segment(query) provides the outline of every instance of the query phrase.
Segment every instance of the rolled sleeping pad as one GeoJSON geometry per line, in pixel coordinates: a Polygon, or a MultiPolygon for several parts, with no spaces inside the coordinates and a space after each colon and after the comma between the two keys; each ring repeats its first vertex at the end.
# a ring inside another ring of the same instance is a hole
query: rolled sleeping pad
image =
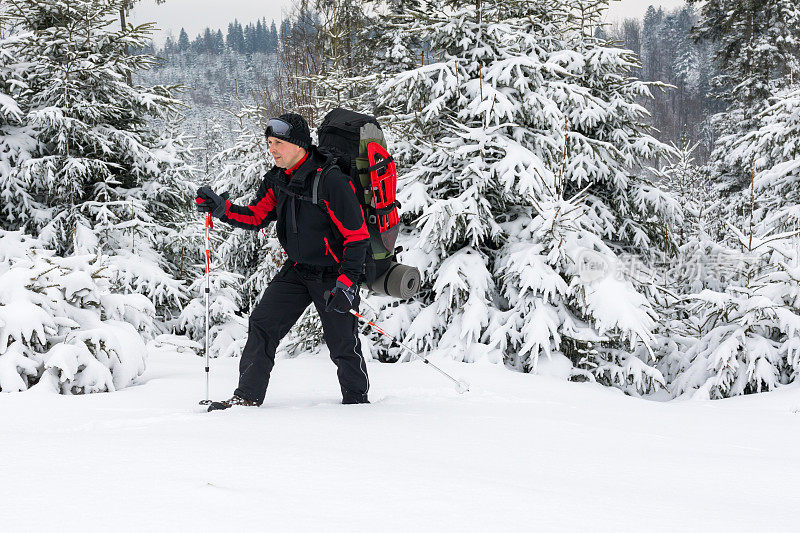
{"type": "Polygon", "coordinates": [[[393,261],[386,272],[369,285],[369,289],[378,294],[388,295],[396,298],[405,299],[409,299],[413,297],[419,289],[421,281],[421,275],[418,269],[414,267],[410,267],[393,261]]]}

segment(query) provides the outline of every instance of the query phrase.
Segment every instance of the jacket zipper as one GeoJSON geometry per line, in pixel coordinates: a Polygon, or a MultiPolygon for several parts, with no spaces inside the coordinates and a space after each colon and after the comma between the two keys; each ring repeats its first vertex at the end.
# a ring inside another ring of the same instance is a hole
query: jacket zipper
{"type": "Polygon", "coordinates": [[[326,255],[329,253],[338,264],[339,260],[336,255],[335,255],[328,242],[327,237],[324,237],[324,241],[326,248],[326,255]]]}
{"type": "Polygon", "coordinates": [[[294,234],[298,234],[297,220],[296,215],[296,204],[295,197],[292,197],[291,208],[292,212],[293,232],[294,234]]]}

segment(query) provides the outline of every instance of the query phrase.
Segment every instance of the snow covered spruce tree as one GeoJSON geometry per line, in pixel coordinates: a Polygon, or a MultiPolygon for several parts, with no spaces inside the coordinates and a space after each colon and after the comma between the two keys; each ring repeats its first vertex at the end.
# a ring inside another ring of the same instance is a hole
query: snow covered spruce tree
{"type": "Polygon", "coordinates": [[[370,3],[376,4],[379,13],[372,20],[374,27],[368,30],[373,35],[372,62],[370,71],[380,74],[392,74],[412,69],[420,64],[423,56],[423,47],[420,35],[413,35],[403,30],[404,24],[408,24],[413,13],[421,10],[423,0],[376,0],[370,3]]]}
{"type": "Polygon", "coordinates": [[[714,1],[702,5],[698,36],[712,44],[720,74],[714,82],[729,108],[714,118],[721,134],[705,172],[714,185],[716,196],[710,215],[709,233],[701,232],[681,249],[683,259],[698,258],[672,274],[682,300],[678,305],[685,309],[682,327],[675,329],[673,350],[663,359],[666,374],[675,378],[674,394],[690,394],[703,398],[717,398],[769,390],[797,379],[800,350],[800,308],[798,304],[799,254],[797,174],[799,152],[796,90],[790,87],[800,71],[800,50],[796,34],[800,28],[800,6],[790,1],[768,0],[750,3],[714,1]]]}
{"type": "MultiPolygon", "coordinates": [[[[33,220],[34,215],[41,212],[41,206],[29,191],[29,185],[22,180],[17,169],[23,161],[31,157],[31,153],[35,153],[37,147],[31,127],[25,124],[25,112],[18,99],[26,85],[22,75],[24,69],[16,55],[16,46],[17,34],[0,39],[0,203],[0,229],[11,229],[17,227],[24,227],[26,222],[33,220]]],[[[4,21],[0,21],[0,31],[4,34],[9,29],[5,27],[4,21]]]]}
{"type": "MultiPolygon", "coordinates": [[[[127,51],[144,48],[152,32],[153,24],[117,29],[114,24],[125,2],[118,0],[18,0],[7,7],[16,37],[12,48],[22,68],[25,85],[18,96],[24,107],[23,123],[32,128],[40,150],[20,164],[17,179],[26,184],[32,199],[44,208],[27,220],[18,221],[29,231],[34,232],[61,255],[99,250],[107,254],[116,286],[147,295],[162,312],[175,312],[186,293],[182,283],[176,277],[175,255],[179,238],[173,222],[190,197],[187,141],[165,126],[178,110],[179,103],[173,96],[173,88],[129,86],[129,74],[153,66],[155,58],[145,54],[131,54],[127,51]],[[157,119],[162,126],[152,126],[157,119]]],[[[13,206],[23,200],[12,199],[13,206]]]]}
{"type": "Polygon", "coordinates": [[[699,340],[688,349],[670,358],[674,373],[678,375],[674,393],[690,392],[702,398],[717,398],[767,390],[795,381],[800,373],[800,186],[800,90],[784,90],[766,110],[756,117],[758,128],[740,138],[726,158],[733,165],[752,160],[748,205],[750,212],[727,224],[727,231],[736,238],[715,245],[723,255],[714,254],[717,275],[696,285],[689,299],[688,321],[699,340]],[[719,269],[727,264],[723,273],[719,269]]]}
{"type": "Polygon", "coordinates": [[[296,25],[305,29],[303,34],[315,59],[315,71],[297,78],[313,85],[313,107],[303,110],[313,128],[331,110],[338,107],[346,107],[360,111],[366,111],[364,97],[377,78],[368,67],[373,64],[375,43],[374,21],[368,18],[362,2],[351,0],[316,0],[313,4],[313,9],[300,9],[296,25]]]}
{"type": "Polygon", "coordinates": [[[769,104],[769,98],[790,86],[793,80],[800,79],[800,5],[794,0],[756,0],[749,2],[729,0],[711,0],[700,5],[700,18],[695,33],[697,39],[711,44],[718,74],[711,82],[719,97],[728,105],[727,109],[713,117],[713,123],[719,136],[709,163],[711,176],[719,192],[715,230],[715,236],[719,238],[729,234],[725,222],[730,220],[740,226],[749,215],[748,191],[750,187],[752,161],[728,157],[741,137],[758,127],[758,116],[769,104]]]}
{"type": "MultiPolygon", "coordinates": [[[[731,145],[732,149],[723,158],[731,166],[749,166],[752,187],[744,193],[745,201],[756,210],[753,214],[754,222],[761,220],[768,229],[776,231],[800,230],[800,83],[780,92],[768,101],[767,106],[756,118],[755,128],[736,139],[731,145]]],[[[745,219],[750,216],[747,210],[745,219]]]]}
{"type": "Polygon", "coordinates": [[[315,105],[312,117],[322,117],[333,108],[344,107],[368,114],[374,113],[374,87],[391,75],[413,68],[419,64],[424,53],[421,37],[402,30],[422,8],[422,0],[366,0],[362,2],[319,0],[314,3],[314,10],[301,11],[299,23],[305,23],[311,30],[311,37],[319,66],[318,71],[315,75],[300,78],[313,83],[315,105]]]}
{"type": "Polygon", "coordinates": [[[607,1],[505,1],[447,2],[416,12],[404,31],[430,44],[430,63],[397,75],[378,89],[381,108],[397,137],[393,149],[403,168],[399,198],[407,215],[416,218],[416,227],[400,237],[404,261],[419,267],[426,281],[419,300],[408,306],[383,308],[381,318],[418,348],[465,361],[502,361],[524,372],[536,369],[540,356],[571,363],[567,375],[580,375],[639,394],[663,386],[663,377],[652,365],[654,313],[641,287],[620,274],[623,253],[639,258],[652,247],[673,246],[665,227],[682,216],[676,201],[644,179],[644,166],[670,150],[649,135],[644,110],[636,99],[650,96],[648,85],[631,79],[629,71],[638,65],[636,56],[592,37],[607,1]]]}
{"type": "Polygon", "coordinates": [[[0,392],[24,391],[37,384],[46,390],[68,394],[113,391],[130,385],[145,369],[145,342],[152,337],[155,308],[144,295],[115,292],[109,275],[110,271],[106,256],[91,254],[74,254],[68,257],[60,257],[44,247],[42,242],[19,231],[0,230],[0,392]]]}
{"type": "Polygon", "coordinates": [[[692,146],[685,145],[681,148],[673,147],[675,154],[670,162],[655,171],[656,178],[663,188],[672,194],[683,205],[684,223],[675,228],[678,245],[684,245],[688,239],[695,236],[707,226],[710,206],[712,199],[711,183],[707,176],[696,163],[694,154],[700,143],[696,143],[692,146]]]}

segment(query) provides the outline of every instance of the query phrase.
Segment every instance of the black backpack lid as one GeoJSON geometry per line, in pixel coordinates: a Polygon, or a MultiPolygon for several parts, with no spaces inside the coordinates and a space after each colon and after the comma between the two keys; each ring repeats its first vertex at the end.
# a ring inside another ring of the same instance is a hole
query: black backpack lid
{"type": "Polygon", "coordinates": [[[372,123],[380,127],[378,121],[374,117],[341,108],[335,108],[326,115],[318,129],[318,134],[321,139],[325,134],[331,130],[338,130],[337,134],[344,132],[359,135],[361,127],[368,123],[372,123]]]}
{"type": "MultiPolygon", "coordinates": [[[[373,124],[380,129],[380,125],[374,117],[341,108],[336,108],[329,112],[324,118],[318,129],[318,147],[349,156],[347,161],[342,161],[342,167],[348,167],[359,153],[362,127],[367,124],[373,124]]],[[[352,170],[345,173],[350,174],[352,170]]]]}

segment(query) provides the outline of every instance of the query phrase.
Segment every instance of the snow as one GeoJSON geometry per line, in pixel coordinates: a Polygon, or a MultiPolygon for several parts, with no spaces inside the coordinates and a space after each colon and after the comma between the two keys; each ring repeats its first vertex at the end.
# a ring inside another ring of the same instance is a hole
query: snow
{"type": "Polygon", "coordinates": [[[0,388],[4,391],[22,391],[26,389],[28,385],[22,380],[22,375],[33,376],[37,376],[37,364],[32,360],[26,357],[18,342],[13,342],[7,349],[5,353],[0,356],[0,388]]]}
{"type": "Polygon", "coordinates": [[[4,116],[8,116],[10,115],[18,118],[22,116],[22,112],[19,107],[15,100],[6,94],[0,93],[0,110],[4,116]]]}
{"type": "MultiPolygon", "coordinates": [[[[365,297],[367,314],[457,378],[470,381],[470,392],[461,396],[446,379],[373,333],[361,338],[372,381],[372,405],[343,406],[315,312],[306,313],[283,344],[277,364],[265,407],[206,414],[197,404],[204,389],[205,278],[200,274],[200,220],[179,212],[191,199],[192,175],[246,204],[268,168],[261,104],[246,105],[226,119],[194,102],[188,127],[167,117],[179,107],[166,90],[126,84],[128,48],[146,41],[136,30],[122,40],[98,17],[85,17],[84,33],[63,30],[8,35],[0,45],[0,145],[0,196],[5,200],[0,233],[0,391],[0,531],[168,530],[231,531],[764,531],[797,531],[800,418],[800,259],[797,252],[800,90],[777,84],[774,102],[753,103],[750,124],[740,118],[752,79],[733,90],[739,101],[718,117],[736,125],[720,130],[712,165],[701,172],[690,162],[691,148],[663,170],[647,169],[647,163],[680,151],[669,149],[643,128],[651,85],[637,79],[635,56],[582,33],[588,18],[566,20],[571,2],[559,1],[564,13],[537,18],[506,2],[458,6],[392,23],[392,61],[370,63],[388,77],[383,85],[341,105],[381,110],[401,172],[403,263],[417,266],[428,281],[419,299],[395,305],[391,298],[365,297]],[[722,198],[729,207],[715,214],[748,253],[740,253],[705,236],[709,186],[737,176],[755,179],[757,226],[745,219],[747,193],[722,198]],[[655,248],[667,251],[677,228],[694,240],[681,247],[671,274],[676,284],[623,277],[622,257],[643,261],[655,248]],[[52,75],[74,49],[86,51],[68,103],[60,91],[67,78],[52,75]],[[680,197],[650,182],[651,172],[682,189],[680,197]],[[709,399],[752,391],[763,394],[713,402],[709,399]],[[418,69],[416,48],[422,41],[429,54],[418,69]],[[372,357],[400,358],[401,364],[381,364],[372,357]],[[192,148],[178,127],[203,145],[192,148]],[[24,226],[40,239],[8,230],[24,226]],[[652,294],[662,288],[676,303],[652,294]]],[[[234,388],[248,323],[244,316],[282,261],[274,231],[261,237],[223,230],[212,234],[210,341],[213,398],[228,398],[234,388]]],[[[711,72],[675,40],[673,79],[691,93],[702,91],[711,72]]],[[[355,83],[334,66],[315,82],[331,95],[355,83]]],[[[224,80],[206,68],[198,92],[231,99],[224,80]]],[[[178,59],[185,77],[198,70],[215,63],[192,54],[178,59]]],[[[254,61],[225,54],[226,73],[251,68],[254,61]]],[[[49,21],[44,4],[27,2],[18,14],[37,13],[49,21]]],[[[176,82],[175,66],[151,73],[171,86],[176,82]]],[[[780,49],[759,41],[754,48],[774,57],[780,49]]],[[[114,4],[99,6],[116,17],[114,4]]]]}
{"type": "MultiPolygon", "coordinates": [[[[397,364],[370,363],[372,405],[341,406],[334,367],[325,354],[278,360],[265,406],[205,414],[196,411],[204,390],[203,358],[152,345],[147,372],[132,387],[113,393],[70,396],[29,392],[0,395],[0,424],[4,458],[0,485],[3,531],[91,531],[112,528],[119,531],[247,531],[641,531],[645,523],[647,531],[761,531],[768,515],[770,531],[796,531],[800,493],[796,490],[800,464],[792,460],[800,434],[800,387],[793,385],[771,393],[717,401],[647,402],[598,385],[508,371],[497,365],[436,361],[447,371],[470,382],[471,392],[459,396],[450,382],[420,362],[397,364]],[[86,512],[83,518],[74,517],[76,508],[86,512]]],[[[212,360],[211,388],[214,398],[228,397],[235,384],[237,359],[212,360]]],[[[554,367],[553,374],[565,371],[543,358],[541,368],[554,367]]]]}

